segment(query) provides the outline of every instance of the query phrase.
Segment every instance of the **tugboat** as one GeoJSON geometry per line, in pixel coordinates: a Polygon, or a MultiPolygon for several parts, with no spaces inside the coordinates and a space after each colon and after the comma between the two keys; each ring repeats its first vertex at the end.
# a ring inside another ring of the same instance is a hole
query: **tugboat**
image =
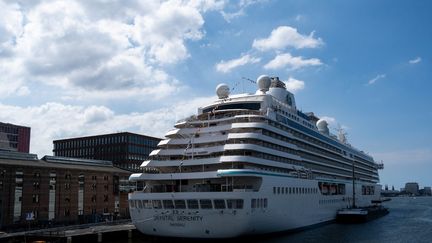
{"type": "Polygon", "coordinates": [[[352,168],[352,179],[353,191],[352,189],[353,194],[352,196],[353,198],[351,207],[345,208],[337,211],[336,221],[340,223],[363,223],[386,215],[389,213],[389,209],[381,205],[384,200],[374,200],[370,201],[375,205],[364,207],[357,207],[355,201],[355,176],[354,165],[352,168]]]}

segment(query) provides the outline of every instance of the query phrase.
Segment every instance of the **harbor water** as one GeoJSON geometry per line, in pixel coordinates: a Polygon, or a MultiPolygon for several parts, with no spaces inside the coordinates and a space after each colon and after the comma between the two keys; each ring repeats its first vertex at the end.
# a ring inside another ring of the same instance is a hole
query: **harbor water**
{"type": "MultiPolygon", "coordinates": [[[[252,242],[264,242],[268,243],[291,242],[370,242],[432,242],[432,197],[397,197],[383,204],[390,209],[390,213],[384,217],[362,224],[341,224],[333,223],[309,229],[294,233],[284,233],[278,234],[248,237],[244,239],[218,240],[214,240],[210,242],[238,242],[241,240],[252,242]]],[[[140,235],[129,240],[112,241],[109,243],[142,243],[165,242],[191,242],[192,240],[188,239],[173,239],[140,235]]],[[[203,240],[193,240],[195,242],[200,242],[203,240]]]]}

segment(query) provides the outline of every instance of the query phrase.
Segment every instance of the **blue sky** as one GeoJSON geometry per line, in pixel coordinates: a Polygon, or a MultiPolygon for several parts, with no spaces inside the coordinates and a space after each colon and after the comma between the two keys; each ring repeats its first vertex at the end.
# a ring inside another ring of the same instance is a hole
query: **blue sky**
{"type": "Polygon", "coordinates": [[[352,145],[371,154],[378,161],[383,160],[386,168],[380,172],[381,183],[399,188],[409,181],[418,181],[421,187],[432,186],[432,129],[430,123],[432,119],[431,76],[432,44],[432,3],[428,1],[280,1],[246,0],[233,2],[212,0],[147,2],[133,1],[76,1],[0,1],[0,121],[32,126],[31,151],[41,156],[51,153],[53,139],[122,131],[136,132],[161,137],[178,120],[196,112],[197,107],[213,100],[215,87],[219,83],[224,82],[230,85],[234,93],[255,92],[255,86],[241,77],[254,79],[262,74],[279,76],[295,94],[299,108],[327,118],[333,129],[343,126],[352,145]]]}

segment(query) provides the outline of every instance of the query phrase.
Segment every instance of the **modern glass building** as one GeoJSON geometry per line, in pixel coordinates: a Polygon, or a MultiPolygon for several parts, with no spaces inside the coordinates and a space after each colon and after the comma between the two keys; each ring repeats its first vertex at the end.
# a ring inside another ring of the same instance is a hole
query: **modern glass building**
{"type": "Polygon", "coordinates": [[[53,151],[55,156],[69,157],[91,159],[113,161],[114,166],[131,171],[140,171],[140,166],[143,161],[147,159],[152,150],[154,150],[161,139],[153,137],[127,132],[122,132],[120,133],[108,134],[57,140],[53,140],[54,147],[53,151]]]}
{"type": "Polygon", "coordinates": [[[3,150],[19,152],[29,153],[30,143],[30,134],[31,128],[7,123],[0,122],[0,150],[3,150]]]}

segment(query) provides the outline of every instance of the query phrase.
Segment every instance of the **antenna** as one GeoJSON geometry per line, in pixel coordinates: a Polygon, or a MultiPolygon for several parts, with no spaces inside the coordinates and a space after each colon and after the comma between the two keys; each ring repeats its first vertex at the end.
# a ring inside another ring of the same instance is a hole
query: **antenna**
{"type": "Polygon", "coordinates": [[[338,137],[339,141],[345,144],[347,143],[347,135],[348,135],[346,131],[342,128],[342,127],[338,122],[337,128],[335,129],[338,133],[338,137]]]}
{"type": "Polygon", "coordinates": [[[253,80],[246,77],[242,77],[242,79],[246,80],[252,83],[256,84],[256,81],[253,80]]]}
{"type": "MultiPolygon", "coordinates": [[[[242,77],[243,80],[246,80],[252,83],[256,84],[256,81],[253,80],[246,77],[242,77]]],[[[242,93],[244,93],[244,82],[242,82],[242,93]]]]}

